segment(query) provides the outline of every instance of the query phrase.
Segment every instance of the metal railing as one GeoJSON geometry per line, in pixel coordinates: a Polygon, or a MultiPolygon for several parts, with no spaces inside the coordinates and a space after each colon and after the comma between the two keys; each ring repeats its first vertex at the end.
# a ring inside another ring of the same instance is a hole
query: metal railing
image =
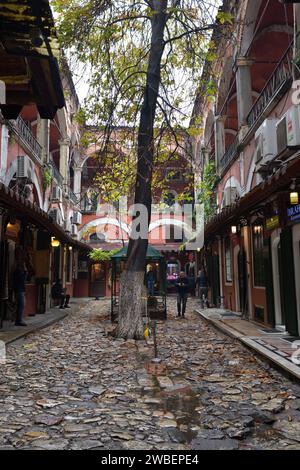
{"type": "Polygon", "coordinates": [[[12,129],[24,143],[31,152],[37,159],[41,161],[41,157],[42,147],[37,140],[35,136],[34,136],[30,127],[22,118],[20,115],[16,120],[10,120],[9,123],[12,129]]]}
{"type": "Polygon", "coordinates": [[[292,80],[293,58],[293,43],[291,43],[289,47],[280,61],[276,67],[273,73],[260,94],[250,111],[247,118],[247,125],[251,128],[262,115],[268,106],[279,92],[287,84],[292,80]]]}
{"type": "Polygon", "coordinates": [[[235,157],[237,155],[239,142],[239,137],[237,134],[234,140],[225,152],[223,156],[220,161],[220,168],[223,170],[228,166],[235,157]]]}

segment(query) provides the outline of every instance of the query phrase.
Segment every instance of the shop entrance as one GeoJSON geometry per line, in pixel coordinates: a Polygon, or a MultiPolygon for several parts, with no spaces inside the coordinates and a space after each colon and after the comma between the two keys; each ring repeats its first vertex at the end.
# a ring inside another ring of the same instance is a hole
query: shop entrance
{"type": "Polygon", "coordinates": [[[295,273],[294,268],[293,240],[291,227],[283,230],[280,235],[280,246],[278,254],[279,256],[279,266],[280,288],[282,311],[282,318],[286,326],[287,331],[294,336],[298,336],[297,302],[296,301],[295,273]]]}
{"type": "Polygon", "coordinates": [[[247,264],[246,255],[245,251],[241,248],[239,251],[238,256],[238,283],[240,310],[243,315],[247,316],[248,312],[247,299],[247,264]]]}
{"type": "Polygon", "coordinates": [[[90,274],[90,296],[93,297],[105,297],[106,291],[106,273],[105,264],[103,263],[95,263],[91,265],[90,274]]]}
{"type": "Polygon", "coordinates": [[[281,242],[279,242],[278,245],[277,249],[278,259],[278,269],[279,281],[280,301],[280,312],[279,325],[285,325],[286,321],[285,314],[285,307],[283,299],[284,297],[284,283],[283,278],[284,274],[282,262],[282,255],[281,242]]]}

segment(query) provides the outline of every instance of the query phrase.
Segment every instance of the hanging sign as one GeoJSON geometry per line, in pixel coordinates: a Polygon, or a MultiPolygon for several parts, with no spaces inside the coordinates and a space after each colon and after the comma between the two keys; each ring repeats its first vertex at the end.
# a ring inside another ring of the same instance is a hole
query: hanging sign
{"type": "Polygon", "coordinates": [[[289,220],[293,222],[300,221],[300,204],[299,204],[291,206],[287,210],[287,215],[289,220]]]}
{"type": "Polygon", "coordinates": [[[275,216],[273,216],[266,219],[266,229],[268,230],[272,230],[279,227],[280,223],[279,222],[279,216],[277,215],[275,216]]]}

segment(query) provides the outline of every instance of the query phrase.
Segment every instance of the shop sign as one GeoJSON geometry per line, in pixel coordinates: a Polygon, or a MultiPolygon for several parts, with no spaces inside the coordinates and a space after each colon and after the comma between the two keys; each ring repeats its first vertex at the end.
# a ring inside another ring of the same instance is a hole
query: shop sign
{"type": "Polygon", "coordinates": [[[287,215],[289,220],[293,222],[300,221],[300,204],[299,204],[291,206],[287,210],[287,215]]]}
{"type": "Polygon", "coordinates": [[[279,216],[277,215],[266,219],[266,229],[268,230],[272,230],[278,227],[279,227],[279,216]]]}

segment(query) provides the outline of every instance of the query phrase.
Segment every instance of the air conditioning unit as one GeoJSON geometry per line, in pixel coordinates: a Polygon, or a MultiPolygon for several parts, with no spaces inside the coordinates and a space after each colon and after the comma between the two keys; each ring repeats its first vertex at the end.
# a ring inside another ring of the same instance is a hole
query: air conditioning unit
{"type": "Polygon", "coordinates": [[[282,154],[286,150],[300,145],[300,116],[299,118],[300,106],[292,106],[286,113],[278,122],[276,128],[277,153],[282,154]]]}
{"type": "Polygon", "coordinates": [[[255,134],[256,158],[255,160],[258,166],[262,165],[269,161],[274,159],[277,154],[276,126],[276,119],[266,119],[260,127],[255,134]]]}
{"type": "Polygon", "coordinates": [[[224,196],[223,200],[224,202],[224,206],[228,206],[236,202],[236,200],[238,197],[238,192],[236,187],[228,187],[224,189],[224,196]]]}
{"type": "Polygon", "coordinates": [[[28,157],[24,156],[18,156],[17,159],[17,178],[27,178],[31,180],[34,172],[34,166],[32,162],[30,161],[28,157]]]}
{"type": "Polygon", "coordinates": [[[51,209],[48,214],[53,220],[56,223],[60,225],[62,222],[61,214],[59,210],[60,209],[55,208],[53,209],[51,209]]]}
{"type": "Polygon", "coordinates": [[[80,225],[82,224],[82,214],[79,212],[74,212],[73,215],[73,224],[80,225]]]}
{"type": "Polygon", "coordinates": [[[73,224],[71,226],[71,235],[74,236],[78,236],[78,229],[77,225],[73,224]]]}
{"type": "Polygon", "coordinates": [[[52,201],[61,202],[62,202],[62,198],[63,194],[62,193],[62,189],[58,186],[54,186],[52,190],[52,193],[51,197],[52,201]]]}

